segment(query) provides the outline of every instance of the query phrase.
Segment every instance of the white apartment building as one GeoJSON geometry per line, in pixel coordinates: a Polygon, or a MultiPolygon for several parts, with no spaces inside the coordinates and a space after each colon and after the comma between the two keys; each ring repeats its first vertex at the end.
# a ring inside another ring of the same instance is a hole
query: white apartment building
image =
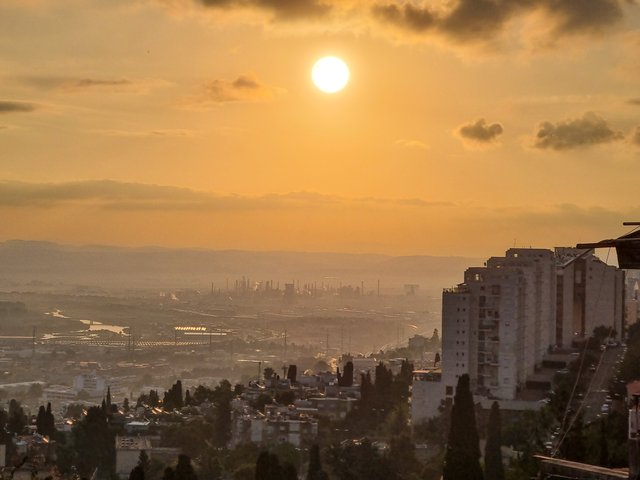
{"type": "Polygon", "coordinates": [[[412,415],[415,420],[435,415],[441,399],[452,398],[460,374],[469,374],[473,391],[477,395],[504,400],[515,400],[519,389],[541,364],[545,354],[555,347],[570,347],[575,340],[590,336],[594,328],[600,325],[613,326],[619,334],[624,331],[624,272],[601,261],[589,251],[561,248],[555,250],[514,248],[507,251],[504,257],[492,257],[481,267],[472,267],[465,271],[464,282],[453,288],[444,290],[442,309],[442,374],[440,379],[433,375],[417,375],[412,394],[412,415]]]}

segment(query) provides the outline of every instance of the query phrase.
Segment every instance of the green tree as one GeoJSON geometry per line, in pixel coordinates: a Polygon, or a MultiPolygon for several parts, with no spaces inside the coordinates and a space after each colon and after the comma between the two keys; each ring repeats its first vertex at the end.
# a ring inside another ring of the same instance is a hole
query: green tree
{"type": "Polygon", "coordinates": [[[281,479],[284,480],[298,480],[298,476],[296,468],[291,464],[287,462],[286,462],[282,464],[281,473],[281,479]]]}
{"type": "Polygon", "coordinates": [[[115,462],[115,436],[110,430],[108,425],[107,414],[99,407],[90,407],[85,417],[72,428],[72,440],[77,456],[76,465],[81,476],[90,477],[96,467],[103,474],[110,475],[114,472],[115,462]]]}
{"type": "Polygon", "coordinates": [[[326,472],[322,468],[319,445],[317,444],[313,444],[309,452],[309,463],[307,475],[306,480],[327,480],[328,477],[326,472]]]}
{"type": "Polygon", "coordinates": [[[262,451],[259,456],[256,463],[255,480],[282,480],[282,468],[279,462],[278,456],[267,451],[262,451]]]}
{"type": "Polygon", "coordinates": [[[408,478],[412,475],[418,475],[422,467],[415,454],[415,445],[407,434],[391,437],[388,457],[391,468],[400,478],[408,478]]]}
{"type": "Polygon", "coordinates": [[[579,414],[578,416],[564,438],[559,448],[560,454],[565,459],[584,463],[587,451],[584,424],[582,414],[579,414]]]}
{"type": "Polygon", "coordinates": [[[174,480],[198,480],[195,472],[191,463],[191,458],[186,455],[179,455],[177,464],[174,471],[174,480]]]}
{"type": "Polygon", "coordinates": [[[138,466],[140,466],[145,474],[148,475],[150,471],[151,465],[149,457],[145,450],[144,449],[140,451],[138,462],[138,466]]]}
{"type": "Polygon", "coordinates": [[[605,422],[604,418],[602,418],[599,423],[600,423],[600,432],[599,438],[600,442],[599,449],[599,461],[598,465],[604,467],[609,467],[609,457],[607,437],[605,422]]]}
{"type": "Polygon", "coordinates": [[[290,365],[287,370],[287,379],[289,379],[292,385],[295,385],[297,380],[297,366],[295,365],[290,365]]]}
{"type": "Polygon", "coordinates": [[[6,427],[9,432],[19,436],[23,431],[27,424],[27,418],[22,407],[19,402],[12,398],[9,405],[9,410],[7,423],[6,427]]]}
{"type": "Polygon", "coordinates": [[[213,403],[215,407],[214,432],[213,442],[215,446],[222,447],[226,446],[231,437],[232,413],[231,405],[234,395],[231,384],[228,380],[223,380],[215,388],[213,394],[214,394],[213,403]]]}
{"type": "Polygon", "coordinates": [[[129,480],[145,480],[145,474],[143,469],[140,465],[136,465],[131,471],[129,476],[129,480]]]}
{"type": "Polygon", "coordinates": [[[494,401],[491,408],[487,429],[487,439],[485,447],[485,480],[504,480],[505,476],[501,450],[501,422],[499,404],[494,401]]]}
{"type": "Polygon", "coordinates": [[[474,403],[470,387],[470,380],[468,374],[464,374],[458,378],[451,415],[451,424],[445,456],[443,471],[443,480],[483,480],[483,475],[479,460],[480,456],[479,441],[476,424],[474,403]]]}

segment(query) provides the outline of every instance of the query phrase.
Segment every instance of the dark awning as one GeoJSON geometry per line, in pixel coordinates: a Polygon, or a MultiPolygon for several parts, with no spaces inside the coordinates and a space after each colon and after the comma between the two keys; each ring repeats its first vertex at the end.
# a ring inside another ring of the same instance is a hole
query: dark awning
{"type": "Polygon", "coordinates": [[[623,269],[640,269],[640,230],[622,236],[616,239],[611,239],[605,240],[595,243],[583,243],[576,245],[576,248],[587,249],[614,247],[617,253],[619,267],[623,269]]]}

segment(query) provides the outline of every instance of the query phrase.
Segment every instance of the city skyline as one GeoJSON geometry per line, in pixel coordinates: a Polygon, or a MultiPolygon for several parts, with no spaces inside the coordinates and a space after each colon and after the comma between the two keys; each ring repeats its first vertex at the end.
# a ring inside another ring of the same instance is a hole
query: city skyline
{"type": "Polygon", "coordinates": [[[8,1],[0,6],[0,212],[4,220],[0,241],[18,238],[74,244],[149,245],[226,249],[361,252],[400,255],[495,255],[512,246],[548,248],[620,236],[624,220],[640,220],[640,208],[635,197],[635,166],[640,157],[640,12],[633,2],[594,0],[586,2],[453,2],[445,9],[444,2],[219,0],[59,1],[8,1]],[[348,64],[352,77],[344,90],[330,96],[313,87],[311,69],[319,57],[337,55],[348,64]]]}

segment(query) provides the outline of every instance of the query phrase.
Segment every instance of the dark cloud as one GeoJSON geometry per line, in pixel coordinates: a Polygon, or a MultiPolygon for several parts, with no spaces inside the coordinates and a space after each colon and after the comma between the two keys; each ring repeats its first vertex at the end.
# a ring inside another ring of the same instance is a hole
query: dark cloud
{"type": "Polygon", "coordinates": [[[249,102],[264,101],[273,99],[275,92],[273,88],[266,85],[252,75],[242,75],[234,80],[230,81],[223,79],[217,79],[209,82],[204,85],[202,95],[194,102],[201,105],[214,104],[220,104],[234,102],[249,102]]]}
{"type": "Polygon", "coordinates": [[[628,99],[627,103],[631,105],[636,105],[640,106],[640,98],[638,98],[628,99]]]}
{"type": "Polygon", "coordinates": [[[413,198],[407,199],[395,199],[370,197],[362,198],[349,198],[310,192],[294,192],[283,194],[270,194],[258,196],[220,195],[214,193],[170,186],[121,182],[108,180],[85,181],[54,183],[32,183],[9,181],[0,182],[0,207],[9,207],[50,208],[67,204],[81,204],[94,206],[100,208],[137,211],[142,210],[253,210],[335,208],[350,206],[365,208],[376,208],[381,205],[414,207],[412,208],[448,207],[453,205],[446,202],[436,202],[413,198]]]}
{"type": "Polygon", "coordinates": [[[55,76],[27,76],[15,78],[19,82],[38,89],[59,91],[69,93],[93,91],[108,92],[147,92],[150,88],[165,84],[165,82],[154,80],[134,80],[123,78],[95,78],[89,77],[79,78],[55,76]]]}
{"type": "Polygon", "coordinates": [[[324,2],[317,0],[200,0],[201,3],[207,7],[228,9],[235,8],[258,8],[270,11],[278,18],[285,19],[302,19],[317,18],[325,16],[332,10],[332,6],[324,2]]]}
{"type": "Polygon", "coordinates": [[[488,144],[494,142],[497,138],[497,137],[503,133],[503,129],[502,125],[498,123],[488,124],[487,123],[484,118],[482,118],[473,123],[461,126],[458,130],[458,134],[464,139],[483,144],[488,144]]]}
{"type": "Polygon", "coordinates": [[[624,15],[619,0],[459,0],[446,10],[410,3],[388,2],[372,6],[373,16],[384,23],[388,23],[403,31],[414,34],[439,33],[461,42],[484,42],[493,39],[503,31],[509,21],[519,15],[541,12],[551,27],[551,33],[554,37],[570,34],[584,34],[600,32],[621,20],[624,15]]]}
{"type": "Polygon", "coordinates": [[[534,146],[541,149],[550,148],[556,150],[565,150],[613,142],[625,138],[622,132],[613,130],[606,120],[593,112],[587,112],[581,118],[559,122],[555,124],[548,122],[543,122],[540,126],[536,135],[534,146]]]}
{"type": "Polygon", "coordinates": [[[89,78],[84,78],[69,82],[67,85],[70,88],[80,88],[103,87],[111,87],[128,86],[132,84],[132,82],[126,79],[114,80],[97,79],[89,78]]]}
{"type": "Polygon", "coordinates": [[[640,146],[640,126],[637,126],[631,140],[633,144],[640,146]]]}
{"type": "Polygon", "coordinates": [[[37,109],[33,103],[14,101],[0,100],[0,114],[17,113],[31,112],[37,109]]]}

